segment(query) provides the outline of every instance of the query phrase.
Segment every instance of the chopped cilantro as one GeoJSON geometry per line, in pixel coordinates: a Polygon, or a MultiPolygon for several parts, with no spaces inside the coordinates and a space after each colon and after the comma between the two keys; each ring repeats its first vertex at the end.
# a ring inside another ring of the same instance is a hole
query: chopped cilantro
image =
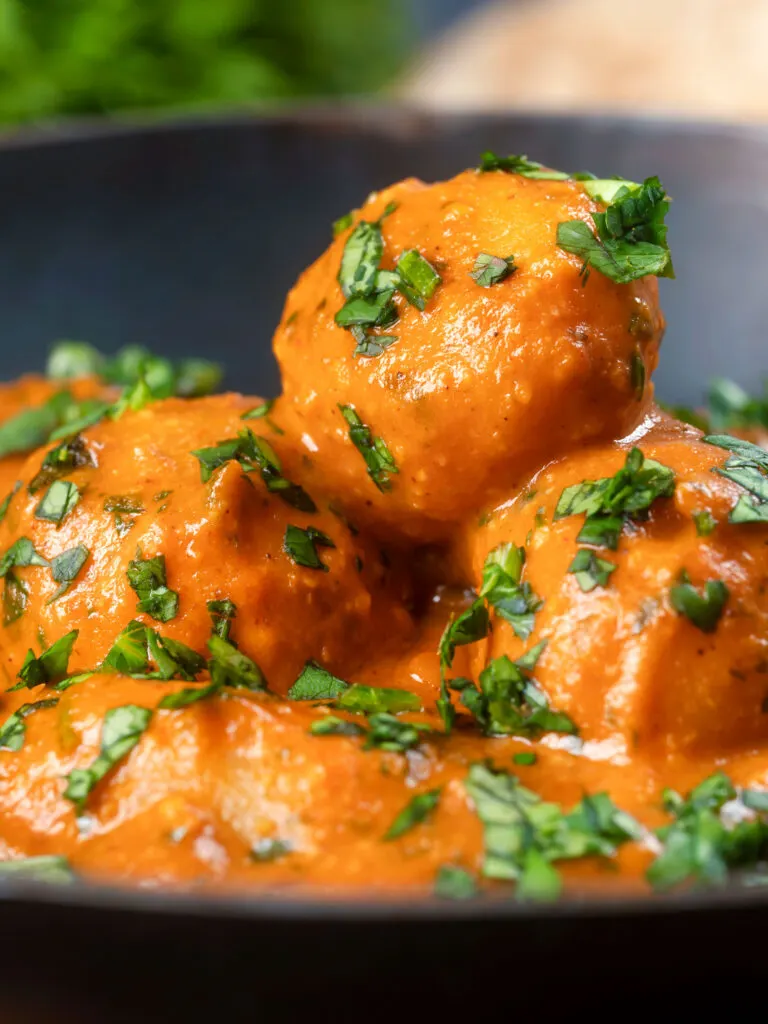
{"type": "Polygon", "coordinates": [[[435,896],[442,899],[459,900],[472,899],[477,893],[477,885],[471,874],[461,867],[450,865],[442,865],[438,871],[435,879],[434,890],[435,896]]]}
{"type": "MultiPolygon", "coordinates": [[[[768,824],[760,818],[740,820],[729,827],[720,815],[724,805],[736,799],[737,793],[730,779],[721,772],[716,772],[693,789],[685,798],[670,789],[664,792],[664,807],[674,820],[656,831],[663,849],[646,872],[647,879],[655,889],[668,890],[687,882],[712,885],[723,884],[731,869],[752,867],[764,860],[768,851],[768,824]]],[[[744,807],[760,811],[766,809],[760,793],[746,790],[742,796],[744,807]]]]}
{"type": "Polygon", "coordinates": [[[112,647],[104,659],[103,666],[105,671],[111,670],[118,673],[129,675],[143,674],[149,670],[149,662],[147,646],[147,628],[137,620],[132,620],[117,637],[112,647]]]}
{"type": "Polygon", "coordinates": [[[228,686],[256,691],[264,691],[268,686],[262,670],[254,661],[238,650],[232,642],[214,633],[208,640],[208,646],[211,656],[209,667],[212,680],[223,686],[228,686]]]}
{"type": "Polygon", "coordinates": [[[499,257],[481,251],[476,258],[470,277],[481,287],[488,287],[500,283],[517,270],[513,256],[505,257],[499,257]]]}
{"type": "Polygon", "coordinates": [[[77,577],[89,557],[89,549],[80,544],[61,553],[53,558],[50,564],[52,576],[55,582],[60,584],[58,588],[45,604],[51,604],[63,595],[77,577]]]}
{"type": "MultiPolygon", "coordinates": [[[[667,229],[664,220],[669,208],[668,198],[658,178],[650,177],[641,186],[623,182],[613,193],[606,210],[592,215],[596,228],[594,232],[581,220],[560,223],[557,228],[557,243],[560,248],[581,257],[583,261],[580,273],[585,284],[592,268],[618,283],[627,283],[649,275],[664,277],[675,277],[666,237],[667,229]]],[[[607,199],[606,194],[597,197],[607,199]]]]}
{"type": "Polygon", "coordinates": [[[492,550],[486,558],[483,569],[483,580],[479,598],[485,598],[496,613],[511,625],[516,635],[521,639],[526,640],[533,631],[535,613],[543,606],[543,601],[533,592],[529,583],[521,583],[525,557],[524,549],[509,543],[504,543],[492,550]]]}
{"type": "Polygon", "coordinates": [[[206,606],[212,622],[212,633],[224,640],[229,641],[232,624],[237,614],[237,609],[235,604],[229,599],[208,601],[206,606]]]}
{"type": "Polygon", "coordinates": [[[339,408],[349,428],[349,438],[363,457],[367,467],[367,471],[373,482],[381,492],[385,492],[391,489],[390,475],[398,474],[399,470],[392,455],[383,439],[373,435],[370,427],[364,424],[352,406],[339,404],[339,408]]]}
{"type": "Polygon", "coordinates": [[[283,545],[285,553],[297,564],[309,568],[328,572],[328,566],[321,561],[317,549],[319,547],[336,548],[335,543],[323,532],[312,526],[304,529],[291,525],[287,525],[283,545]]]}
{"type": "Polygon", "coordinates": [[[306,700],[332,700],[342,695],[349,687],[348,683],[329,672],[317,663],[313,661],[308,661],[294,683],[288,691],[287,695],[289,699],[301,701],[306,700]]]}
{"type": "Polygon", "coordinates": [[[642,833],[636,822],[616,807],[605,792],[586,797],[567,815],[557,804],[544,802],[537,794],[522,786],[516,777],[489,764],[476,763],[471,766],[464,786],[484,827],[484,852],[483,873],[487,878],[515,881],[517,898],[550,900],[559,896],[562,881],[552,862],[595,855],[606,857],[613,856],[618,845],[630,839],[637,839],[642,833]]]}
{"type": "Polygon", "coordinates": [[[417,695],[409,691],[400,689],[368,686],[360,684],[352,684],[338,694],[334,703],[335,707],[342,710],[370,715],[382,712],[394,714],[406,711],[417,711],[421,709],[421,700],[417,695]]]}
{"type": "Polygon", "coordinates": [[[635,397],[639,402],[642,398],[645,390],[646,378],[646,368],[642,354],[638,348],[633,353],[630,362],[630,385],[635,397]]]}
{"type": "Polygon", "coordinates": [[[330,735],[352,737],[359,737],[366,734],[366,729],[362,726],[355,722],[340,718],[337,716],[329,715],[313,722],[310,728],[310,734],[317,736],[323,736],[330,735]]]}
{"type": "Polygon", "coordinates": [[[183,708],[218,695],[222,689],[222,685],[218,682],[213,682],[206,685],[195,687],[187,687],[173,693],[166,694],[157,704],[158,709],[178,709],[183,708]]]}
{"type": "Polygon", "coordinates": [[[431,731],[430,727],[421,723],[404,722],[388,712],[377,712],[368,718],[369,730],[363,750],[378,749],[390,752],[402,753],[415,748],[421,743],[422,733],[431,731]]]}
{"type": "Polygon", "coordinates": [[[51,698],[32,703],[25,703],[12,713],[0,727],[0,749],[15,751],[22,749],[25,740],[26,726],[25,719],[32,713],[54,707],[58,704],[58,698],[51,698]]]}
{"type": "Polygon", "coordinates": [[[397,260],[397,272],[401,279],[398,286],[410,303],[420,310],[424,310],[427,303],[432,297],[436,289],[441,282],[441,277],[429,262],[416,249],[410,249],[403,252],[397,260]]]}
{"type": "Polygon", "coordinates": [[[12,500],[21,487],[22,486],[21,481],[17,481],[11,491],[0,503],[0,523],[5,519],[12,500]]]}
{"type": "Polygon", "coordinates": [[[280,427],[271,419],[269,415],[275,403],[275,399],[269,399],[242,414],[240,418],[244,420],[259,419],[263,418],[273,431],[280,435],[284,435],[284,430],[280,427]]]}
{"type": "Polygon", "coordinates": [[[711,513],[706,509],[701,511],[695,511],[692,516],[696,529],[697,535],[703,537],[709,536],[713,532],[717,526],[717,521],[711,513]]]}
{"type": "Polygon", "coordinates": [[[512,760],[514,764],[521,766],[531,766],[537,763],[537,756],[535,752],[531,751],[520,751],[513,755],[512,760]]]}
{"type": "Polygon", "coordinates": [[[513,155],[502,157],[491,151],[487,151],[482,154],[479,171],[483,172],[500,171],[538,180],[568,180],[571,176],[564,172],[548,169],[541,164],[530,160],[524,155],[513,155]]]}
{"type": "Polygon", "coordinates": [[[28,601],[28,590],[25,583],[14,572],[8,571],[5,577],[3,596],[3,625],[7,626],[20,618],[26,609],[28,601]]]}
{"type": "Polygon", "coordinates": [[[137,497],[129,495],[117,495],[106,498],[103,505],[104,511],[112,513],[114,525],[118,535],[121,538],[132,529],[138,516],[146,512],[146,510],[137,497]]]}
{"type": "Polygon", "coordinates": [[[670,602],[675,611],[686,617],[702,632],[711,633],[715,631],[729,595],[728,588],[722,580],[710,580],[706,582],[703,594],[690,583],[687,574],[684,570],[680,582],[670,587],[670,602]]]}
{"type": "Polygon", "coordinates": [[[69,662],[79,631],[75,629],[64,635],[44,651],[39,657],[35,656],[33,651],[29,649],[18,675],[18,683],[12,689],[32,688],[42,684],[53,684],[59,682],[67,676],[69,662]]]}
{"type": "Polygon", "coordinates": [[[33,478],[28,485],[28,492],[33,495],[54,481],[66,476],[78,468],[96,466],[95,458],[87,447],[83,438],[79,434],[61,443],[49,451],[44,458],[40,470],[33,478]]]}
{"type": "Polygon", "coordinates": [[[74,877],[68,861],[65,857],[53,855],[39,855],[0,862],[0,877],[29,879],[36,882],[58,884],[71,882],[74,877]]]}
{"type": "Polygon", "coordinates": [[[441,794],[441,787],[416,794],[396,817],[383,837],[388,842],[399,838],[417,825],[425,821],[435,810],[439,802],[441,794]]]}
{"type": "Polygon", "coordinates": [[[23,536],[15,541],[0,558],[0,577],[6,576],[11,569],[19,567],[38,566],[49,567],[49,562],[34,547],[33,542],[23,536]]]}
{"type": "Polygon", "coordinates": [[[74,769],[67,777],[67,785],[63,795],[74,804],[78,813],[82,813],[89,796],[99,781],[127,755],[135,747],[150,724],[152,713],[150,709],[133,705],[125,705],[107,710],[102,728],[100,753],[88,769],[74,769]]]}
{"type": "Polygon", "coordinates": [[[333,222],[332,227],[333,237],[335,238],[351,227],[354,221],[356,211],[350,211],[333,222]]]}
{"type": "Polygon", "coordinates": [[[582,591],[589,592],[598,587],[607,587],[611,574],[617,569],[616,564],[608,560],[599,557],[595,551],[585,548],[580,548],[577,552],[567,571],[575,576],[577,582],[582,591]]]}
{"type": "Polygon", "coordinates": [[[730,480],[748,492],[746,495],[741,495],[729,514],[729,523],[768,523],[768,452],[756,445],[727,435],[709,435],[702,438],[705,442],[724,449],[732,453],[723,466],[712,468],[714,472],[730,480]]]}
{"type": "Polygon", "coordinates": [[[153,619],[164,623],[173,619],[178,614],[179,600],[178,593],[168,588],[167,584],[165,558],[162,554],[149,559],[143,558],[140,549],[135,559],[129,562],[126,574],[130,585],[140,599],[136,610],[149,614],[153,619]]]}
{"type": "Polygon", "coordinates": [[[35,509],[34,514],[36,518],[50,521],[60,525],[78,503],[80,499],[80,491],[73,482],[61,480],[55,480],[50,485],[35,509]]]}

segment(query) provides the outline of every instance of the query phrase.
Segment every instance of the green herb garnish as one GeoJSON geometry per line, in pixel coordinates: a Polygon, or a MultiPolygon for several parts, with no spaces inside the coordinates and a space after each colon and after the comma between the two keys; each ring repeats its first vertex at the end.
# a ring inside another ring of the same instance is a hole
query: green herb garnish
{"type": "Polygon", "coordinates": [[[38,566],[49,566],[49,562],[35,548],[31,540],[23,536],[15,541],[0,558],[0,577],[6,576],[11,569],[19,567],[38,566]]]}
{"type": "Polygon", "coordinates": [[[422,311],[426,308],[426,304],[432,297],[436,289],[441,282],[441,277],[428,261],[416,249],[410,249],[403,252],[398,259],[396,268],[400,279],[398,287],[412,305],[422,311]]]}
{"type": "Polygon", "coordinates": [[[5,519],[12,500],[21,487],[22,486],[21,481],[17,481],[10,493],[0,502],[0,523],[5,519]]]}
{"type": "Polygon", "coordinates": [[[598,587],[607,587],[611,574],[618,568],[615,563],[599,557],[595,551],[585,548],[581,548],[577,552],[567,571],[575,576],[578,584],[583,592],[590,592],[598,587]]]}
{"type": "Polygon", "coordinates": [[[504,543],[492,550],[486,558],[483,569],[483,581],[479,596],[486,599],[495,612],[512,626],[514,632],[521,639],[526,640],[533,630],[535,613],[542,607],[543,602],[532,590],[529,583],[520,583],[525,560],[525,550],[510,543],[504,543]]]}
{"type": "Polygon", "coordinates": [[[212,633],[224,640],[229,641],[232,624],[237,614],[237,609],[235,604],[229,599],[207,601],[206,606],[212,622],[212,633]]]}
{"type": "Polygon", "coordinates": [[[564,172],[548,169],[541,164],[530,160],[524,155],[513,155],[502,157],[491,151],[485,151],[482,155],[478,170],[482,172],[500,171],[538,180],[568,180],[571,176],[564,172]]]}
{"type": "Polygon", "coordinates": [[[100,754],[88,769],[74,769],[67,777],[67,785],[63,795],[74,804],[78,813],[82,813],[89,796],[99,781],[135,747],[150,724],[152,713],[150,709],[133,705],[126,705],[108,710],[102,728],[100,754]]]}
{"type": "Polygon", "coordinates": [[[32,688],[42,684],[53,684],[59,682],[67,676],[69,662],[79,631],[75,629],[61,637],[37,657],[30,648],[18,674],[18,683],[10,689],[17,690],[25,687],[32,688]]]}
{"type": "Polygon", "coordinates": [[[350,684],[332,674],[314,661],[308,661],[287,694],[289,699],[301,701],[306,700],[333,700],[338,697],[348,689],[350,684]]]}
{"type": "Polygon", "coordinates": [[[230,641],[214,633],[209,639],[207,643],[211,656],[209,663],[209,668],[212,680],[220,685],[257,691],[266,690],[267,684],[264,674],[258,665],[243,653],[230,641]]]}
{"type": "Polygon", "coordinates": [[[477,885],[472,875],[461,867],[450,865],[442,865],[435,878],[434,893],[439,898],[453,900],[463,900],[472,898],[478,893],[477,885]]]}
{"type": "Polygon", "coordinates": [[[27,489],[30,494],[35,494],[52,483],[79,468],[96,466],[93,456],[80,435],[76,435],[58,445],[47,453],[43,460],[40,470],[30,482],[27,489]]]}
{"type": "Polygon", "coordinates": [[[20,706],[17,711],[10,715],[0,727],[0,749],[15,751],[21,750],[25,742],[26,727],[25,719],[32,713],[54,707],[58,704],[58,698],[51,698],[32,703],[26,703],[20,706]]]}
{"type": "Polygon", "coordinates": [[[471,766],[464,786],[484,827],[484,851],[483,874],[488,878],[517,882],[516,895],[521,899],[549,900],[557,898],[561,889],[561,878],[553,862],[590,856],[612,857],[622,842],[641,837],[642,831],[634,820],[616,807],[605,792],[586,797],[569,813],[565,814],[558,805],[542,801],[538,795],[521,785],[516,777],[489,764],[475,763],[471,766]]]}
{"type": "Polygon", "coordinates": [[[409,691],[401,689],[369,686],[360,684],[351,684],[337,696],[334,702],[334,707],[347,711],[372,715],[383,712],[394,714],[406,711],[417,711],[421,709],[421,700],[417,695],[409,691]]]}
{"type": "Polygon", "coordinates": [[[673,278],[674,274],[669,248],[666,238],[667,230],[664,220],[669,208],[668,198],[658,178],[652,177],[645,180],[643,184],[621,183],[618,188],[613,188],[610,203],[605,211],[592,214],[595,226],[594,233],[584,221],[577,220],[559,224],[557,228],[557,244],[561,249],[579,256],[583,261],[580,273],[585,284],[592,268],[618,283],[627,283],[649,275],[673,278]]]}
{"type": "Polygon", "coordinates": [[[749,493],[740,497],[729,513],[728,521],[735,524],[768,522],[768,452],[758,446],[746,441],[725,435],[709,435],[702,438],[705,442],[724,449],[732,453],[723,466],[712,468],[714,472],[730,480],[749,493]]]}
{"type": "Polygon", "coordinates": [[[348,425],[350,439],[362,456],[366,464],[368,474],[379,490],[385,492],[391,489],[390,475],[398,474],[399,470],[392,455],[383,439],[373,435],[370,427],[364,424],[352,406],[339,404],[338,408],[348,425]]]}
{"type": "Polygon", "coordinates": [[[162,554],[149,559],[144,559],[138,550],[136,559],[130,561],[126,574],[130,585],[140,599],[136,610],[149,614],[153,619],[164,623],[173,619],[178,614],[179,600],[178,593],[168,588],[167,584],[165,558],[162,554]]]}
{"type": "Polygon", "coordinates": [[[50,564],[51,572],[54,581],[60,584],[58,588],[45,604],[51,604],[64,594],[77,577],[89,557],[89,549],[80,544],[61,553],[53,558],[50,564]]]}
{"type": "Polygon", "coordinates": [[[703,537],[709,536],[717,527],[717,521],[711,513],[707,510],[693,512],[692,516],[696,529],[697,535],[703,537]]]}
{"type": "Polygon", "coordinates": [[[437,806],[442,792],[441,787],[415,795],[395,818],[392,824],[383,837],[388,842],[399,838],[417,825],[423,822],[433,813],[437,806]]]}
{"type": "Polygon", "coordinates": [[[703,594],[691,584],[685,571],[682,572],[680,582],[670,588],[670,602],[675,611],[686,617],[702,632],[711,633],[715,631],[729,595],[728,587],[722,580],[710,580],[705,583],[703,594]]]}
{"type": "Polygon", "coordinates": [[[504,258],[481,252],[476,259],[470,276],[480,287],[488,287],[500,283],[517,270],[513,256],[504,258]]]}
{"type": "Polygon", "coordinates": [[[32,881],[56,884],[68,883],[72,881],[74,876],[68,861],[65,857],[52,855],[43,855],[10,860],[0,862],[0,877],[28,879],[32,881]]]}
{"type": "Polygon", "coordinates": [[[50,485],[35,509],[34,514],[36,518],[50,521],[60,525],[78,503],[80,499],[80,491],[73,482],[61,480],[55,480],[50,485]]]}
{"type": "Polygon", "coordinates": [[[329,572],[328,566],[320,560],[317,547],[336,548],[335,543],[323,532],[311,526],[305,529],[291,525],[287,525],[285,533],[283,547],[285,552],[296,564],[309,568],[329,572]]]}

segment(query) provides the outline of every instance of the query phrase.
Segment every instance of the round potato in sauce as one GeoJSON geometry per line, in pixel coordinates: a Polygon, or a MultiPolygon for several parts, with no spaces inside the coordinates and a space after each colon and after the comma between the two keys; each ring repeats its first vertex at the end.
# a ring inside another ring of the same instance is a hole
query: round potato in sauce
{"type": "MultiPolygon", "coordinates": [[[[707,755],[748,749],[768,738],[768,529],[759,523],[729,523],[729,515],[745,491],[718,473],[729,453],[701,441],[697,431],[667,422],[636,442],[648,472],[652,459],[670,475],[661,477],[658,496],[634,511],[619,514],[616,533],[599,522],[603,513],[566,512],[570,488],[618,475],[625,467],[630,447],[622,444],[595,448],[554,463],[536,476],[523,494],[489,515],[488,522],[472,531],[470,545],[473,576],[480,587],[487,558],[502,543],[524,548],[523,580],[531,589],[537,605],[530,634],[523,641],[504,612],[492,612],[493,634],[477,648],[474,668],[481,671],[488,659],[507,655],[513,660],[539,641],[546,641],[534,674],[553,707],[569,715],[592,750],[622,763],[634,757],[654,759],[692,751],[707,755]]],[[[641,469],[626,491],[642,489],[641,469]]]]}
{"type": "Polygon", "coordinates": [[[274,343],[285,389],[276,413],[279,422],[304,443],[312,461],[308,478],[336,496],[353,520],[384,535],[433,542],[446,539],[465,516],[519,484],[543,462],[598,438],[613,439],[627,434],[640,422],[650,405],[652,389],[641,384],[654,370],[663,328],[655,277],[620,285],[595,272],[584,288],[579,260],[556,246],[557,224],[578,219],[589,222],[598,206],[576,182],[531,180],[506,173],[467,171],[448,181],[429,185],[410,179],[372,196],[353,219],[380,226],[382,271],[415,262],[414,277],[425,289],[416,306],[400,293],[393,296],[395,322],[369,331],[368,342],[359,343],[352,328],[335,321],[346,300],[338,277],[353,230],[346,229],[290,290],[274,343]],[[387,446],[394,464],[382,489],[377,487],[350,438],[350,426],[339,407],[351,406],[358,418],[387,446]],[[375,355],[355,354],[383,335],[393,339],[375,355]],[[496,259],[483,277],[475,265],[481,253],[496,259]]]}
{"type": "MultiPolygon", "coordinates": [[[[375,544],[356,538],[319,493],[312,497],[295,482],[302,457],[261,419],[243,421],[242,416],[262,403],[242,396],[224,395],[192,401],[171,398],[102,422],[53,449],[39,450],[27,459],[0,529],[0,552],[5,553],[3,670],[9,686],[21,668],[27,651],[49,646],[73,629],[79,630],[68,668],[73,671],[96,669],[135,620],[207,657],[216,607],[209,602],[232,602],[236,610],[227,631],[245,654],[258,664],[273,691],[285,693],[306,661],[313,658],[333,670],[351,671],[378,637],[401,638],[411,629],[407,585],[375,544]],[[259,468],[219,442],[237,445],[239,432],[248,444],[257,443],[281,471],[267,470],[271,492],[259,468]],[[48,464],[56,451],[69,458],[59,475],[48,464]]],[[[113,667],[125,668],[125,662],[115,658],[113,667]]]]}

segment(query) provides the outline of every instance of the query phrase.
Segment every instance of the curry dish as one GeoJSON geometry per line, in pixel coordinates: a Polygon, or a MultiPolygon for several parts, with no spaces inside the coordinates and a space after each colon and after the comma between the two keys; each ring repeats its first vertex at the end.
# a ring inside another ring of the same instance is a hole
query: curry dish
{"type": "Polygon", "coordinates": [[[674,276],[664,220],[670,202],[657,178],[638,183],[551,171],[528,159],[486,153],[480,167],[433,185],[409,179],[375,195],[334,225],[334,241],[290,291],[274,341],[284,391],[275,401],[216,391],[216,368],[194,359],[178,365],[135,348],[108,359],[82,343],[56,346],[46,374],[3,386],[0,431],[3,698],[0,725],[0,874],[284,890],[410,891],[457,899],[485,893],[545,900],[564,892],[643,890],[761,877],[768,841],[768,459],[749,423],[707,433],[657,408],[651,381],[664,328],[656,278],[674,276]]]}

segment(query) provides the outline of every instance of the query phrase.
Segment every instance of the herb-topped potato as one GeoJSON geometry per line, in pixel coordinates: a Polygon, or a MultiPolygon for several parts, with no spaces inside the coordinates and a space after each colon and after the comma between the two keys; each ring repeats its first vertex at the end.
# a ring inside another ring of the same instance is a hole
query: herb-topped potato
{"type": "Polygon", "coordinates": [[[471,533],[473,572],[490,614],[490,631],[479,629],[473,676],[492,697],[479,705],[491,731],[506,731],[505,717],[542,722],[542,731],[578,734],[604,756],[620,760],[651,758],[656,764],[677,753],[721,754],[745,750],[768,739],[768,646],[768,506],[752,493],[761,489],[768,456],[750,444],[716,436],[707,444],[695,430],[667,420],[632,446],[597,447],[555,463],[536,476],[527,489],[471,533]],[[507,698],[515,692],[508,678],[511,663],[526,656],[538,689],[515,710],[507,698]]]}
{"type": "Polygon", "coordinates": [[[310,495],[297,481],[301,459],[291,442],[271,429],[261,401],[228,394],[196,400],[149,401],[138,386],[98,422],[30,455],[23,467],[0,526],[0,574],[3,578],[3,668],[9,686],[17,674],[35,684],[46,679],[53,660],[67,672],[94,670],[103,664],[114,670],[192,680],[204,671],[208,656],[231,680],[265,685],[284,694],[309,658],[335,669],[350,669],[382,633],[390,642],[408,632],[411,618],[401,603],[407,592],[377,546],[354,535],[321,494],[310,495]]]}
{"type": "Polygon", "coordinates": [[[376,194],[337,226],[337,239],[290,291],[274,344],[285,388],[276,410],[277,420],[304,444],[312,462],[309,476],[335,495],[354,522],[389,536],[432,542],[445,539],[468,514],[521,483],[541,462],[577,449],[589,440],[621,438],[641,421],[653,400],[650,382],[663,329],[654,274],[672,274],[662,220],[668,204],[656,179],[639,187],[620,182],[575,181],[520,158],[501,159],[487,153],[482,168],[430,186],[410,179],[376,194]],[[600,215],[606,204],[593,196],[612,198],[611,217],[600,215]]]}

